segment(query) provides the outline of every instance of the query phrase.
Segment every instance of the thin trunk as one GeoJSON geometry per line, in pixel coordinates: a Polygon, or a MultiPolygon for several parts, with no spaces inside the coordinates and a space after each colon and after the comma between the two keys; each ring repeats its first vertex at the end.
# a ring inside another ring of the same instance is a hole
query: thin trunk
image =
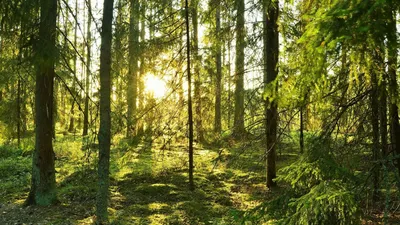
{"type": "Polygon", "coordinates": [[[130,10],[129,29],[129,64],[128,87],[127,95],[128,111],[127,130],[126,137],[131,138],[136,134],[136,113],[137,109],[136,105],[137,97],[137,86],[138,64],[138,60],[139,28],[138,30],[139,22],[139,4],[138,0],[131,0],[130,10]]]}
{"type": "MultiPolygon", "coordinates": [[[[68,132],[74,132],[75,124],[75,118],[74,111],[75,113],[74,104],[74,99],[72,95],[71,97],[71,101],[70,120],[68,132]]],[[[74,56],[74,70],[73,79],[72,90],[75,90],[77,74],[77,54],[75,51],[74,56]]],[[[77,37],[78,25],[76,21],[74,31],[74,45],[77,50],[77,37]]],[[[77,18],[78,16],[79,11],[78,8],[78,0],[76,0],[75,3],[75,14],[77,18]]]]}
{"type": "Polygon", "coordinates": [[[301,106],[300,109],[300,142],[299,140],[300,144],[300,152],[301,154],[304,153],[304,121],[303,117],[304,111],[304,106],[301,106]]]}
{"type": "Polygon", "coordinates": [[[390,10],[389,31],[387,35],[388,43],[388,62],[389,66],[388,68],[389,80],[390,102],[390,125],[391,141],[394,154],[397,159],[397,168],[400,176],[400,128],[398,110],[397,101],[398,95],[397,72],[397,62],[398,52],[397,54],[398,48],[397,38],[396,17],[396,11],[390,10]]]}
{"type": "Polygon", "coordinates": [[[90,18],[91,12],[91,0],[87,0],[88,17],[87,26],[87,44],[86,48],[87,48],[86,68],[86,72],[85,93],[85,100],[84,113],[83,136],[85,136],[88,134],[89,122],[89,92],[90,88],[91,60],[91,16],[90,18]]]}
{"type": "Polygon", "coordinates": [[[199,49],[198,34],[198,4],[199,4],[198,0],[192,0],[191,4],[192,4],[192,13],[193,35],[193,55],[194,77],[194,87],[195,109],[195,113],[196,115],[195,120],[195,124],[197,136],[197,141],[201,143],[204,142],[204,137],[202,121],[202,109],[201,92],[201,88],[200,63],[199,49]]]}
{"type": "MultiPolygon", "coordinates": [[[[378,82],[376,72],[371,69],[371,81],[372,89],[370,97],[371,99],[371,122],[373,134],[372,140],[373,142],[372,148],[373,158],[374,163],[377,164],[379,159],[379,150],[380,146],[379,139],[380,132],[379,131],[379,104],[378,100],[379,96],[378,87],[378,82]]],[[[373,172],[373,183],[374,187],[373,196],[373,201],[376,202],[378,198],[379,180],[379,166],[375,166],[373,172]]]]}
{"type": "Polygon", "coordinates": [[[186,28],[187,60],[188,92],[188,113],[189,135],[189,188],[192,192],[195,189],[193,177],[193,167],[194,169],[193,160],[193,116],[192,107],[191,86],[190,55],[190,36],[189,17],[189,13],[188,0],[185,0],[185,16],[186,28]]]}
{"type": "Polygon", "coordinates": [[[40,3],[40,14],[39,37],[40,42],[38,42],[35,49],[38,58],[36,66],[35,110],[35,122],[36,126],[35,149],[32,162],[32,186],[28,197],[25,203],[28,205],[49,205],[56,202],[56,191],[55,168],[54,162],[55,160],[52,141],[52,127],[53,93],[53,79],[55,75],[54,67],[55,63],[54,53],[56,49],[56,30],[57,8],[57,0],[42,0],[40,3]]]}
{"type": "Polygon", "coordinates": [[[71,114],[70,119],[68,131],[69,132],[71,133],[74,132],[74,128],[75,126],[74,121],[75,123],[74,116],[74,109],[75,101],[73,97],[71,95],[72,100],[71,98],[72,103],[71,101],[70,116],[71,114]]]}
{"type": "Polygon", "coordinates": [[[21,125],[21,135],[24,136],[25,136],[27,129],[28,129],[27,124],[27,105],[26,107],[27,101],[27,94],[26,89],[27,84],[23,82],[21,84],[21,110],[20,115],[22,124],[21,125]]]}
{"type": "Polygon", "coordinates": [[[237,0],[236,3],[237,18],[236,19],[236,49],[235,72],[235,99],[234,122],[234,127],[233,134],[235,138],[240,138],[245,133],[244,120],[244,82],[245,56],[244,52],[245,48],[245,34],[246,36],[245,29],[245,5],[244,0],[237,0]]]}
{"type": "Polygon", "coordinates": [[[17,82],[17,142],[18,148],[20,148],[21,136],[21,79],[19,78],[17,82]]]}
{"type": "MultiPolygon", "coordinates": [[[[146,43],[145,42],[145,34],[146,36],[145,28],[146,30],[145,23],[146,3],[144,0],[142,0],[141,5],[141,21],[140,42],[140,65],[139,86],[139,96],[138,94],[139,100],[139,110],[143,111],[144,109],[144,85],[145,65],[145,55],[144,57],[146,43]]],[[[139,134],[143,134],[144,130],[143,125],[143,120],[141,120],[138,125],[138,132],[139,134]]]]}
{"type": "Polygon", "coordinates": [[[216,75],[215,100],[215,116],[214,127],[214,131],[219,134],[221,131],[221,87],[222,74],[221,51],[221,43],[219,35],[220,37],[221,27],[221,21],[220,10],[221,12],[220,0],[218,0],[216,11],[216,35],[215,39],[216,45],[216,63],[217,71],[216,75]]]}
{"type": "Polygon", "coordinates": [[[52,117],[53,115],[52,122],[52,136],[55,141],[56,139],[56,124],[58,117],[58,111],[57,113],[58,105],[58,92],[59,88],[57,80],[54,80],[54,91],[53,96],[54,94],[53,101],[53,112],[52,117]]]}
{"type": "MultiPolygon", "coordinates": [[[[386,83],[386,79],[387,78],[383,77],[379,88],[380,96],[379,95],[380,101],[379,109],[380,117],[380,134],[381,142],[382,156],[385,157],[388,155],[388,140],[387,142],[388,137],[387,120],[387,98],[386,83]]],[[[380,62],[383,63],[379,65],[384,65],[384,62],[380,62]]]]}
{"type": "Polygon", "coordinates": [[[111,134],[111,86],[112,82],[111,77],[111,54],[112,32],[113,8],[113,0],[104,0],[103,15],[102,26],[101,41],[100,64],[100,125],[98,137],[99,145],[98,177],[98,186],[96,204],[96,224],[104,224],[108,222],[108,214],[107,210],[109,191],[109,174],[110,156],[111,134]]]}
{"type": "MultiPolygon", "coordinates": [[[[279,41],[278,24],[279,4],[278,0],[275,0],[271,2],[264,0],[264,41],[264,83],[266,88],[269,85],[273,85],[273,95],[277,95],[278,87],[276,80],[278,73],[278,68],[277,68],[279,52],[279,41]]],[[[267,174],[266,178],[267,180],[267,187],[270,188],[277,185],[274,180],[276,177],[276,151],[278,115],[277,108],[277,104],[275,96],[268,96],[265,101],[266,135],[267,174]]]]}
{"type": "MultiPolygon", "coordinates": [[[[232,96],[232,85],[231,87],[232,82],[231,63],[231,43],[232,41],[229,36],[228,45],[228,116],[228,128],[231,129],[231,122],[232,112],[231,114],[232,108],[232,100],[231,102],[232,96]]],[[[229,21],[228,33],[230,33],[230,23],[229,21]]]]}

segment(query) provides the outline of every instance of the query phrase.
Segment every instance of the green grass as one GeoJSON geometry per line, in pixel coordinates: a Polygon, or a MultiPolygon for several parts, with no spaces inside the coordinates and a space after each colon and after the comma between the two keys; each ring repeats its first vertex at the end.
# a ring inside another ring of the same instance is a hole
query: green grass
{"type": "MultiPolygon", "coordinates": [[[[181,145],[171,145],[168,150],[161,150],[162,143],[154,143],[142,142],[133,144],[117,135],[114,140],[111,152],[111,163],[110,202],[109,206],[110,220],[112,224],[230,224],[235,223],[235,215],[239,212],[252,208],[271,197],[264,184],[265,180],[264,162],[262,158],[263,150],[260,144],[255,143],[244,147],[206,149],[195,145],[195,180],[196,190],[192,192],[188,190],[187,159],[186,148],[181,145]]],[[[59,135],[54,145],[56,156],[56,173],[58,197],[61,203],[49,211],[47,207],[21,209],[21,204],[26,197],[30,186],[31,156],[26,151],[7,147],[3,147],[0,153],[0,203],[6,205],[5,214],[7,220],[12,221],[53,224],[91,224],[95,211],[95,204],[97,183],[97,148],[87,148],[87,141],[78,136],[66,135],[59,135]],[[21,216],[21,212],[17,213],[11,207],[16,207],[20,210],[28,210],[21,216]]],[[[292,153],[278,154],[278,168],[286,165],[294,160],[297,156],[292,153]]]]}

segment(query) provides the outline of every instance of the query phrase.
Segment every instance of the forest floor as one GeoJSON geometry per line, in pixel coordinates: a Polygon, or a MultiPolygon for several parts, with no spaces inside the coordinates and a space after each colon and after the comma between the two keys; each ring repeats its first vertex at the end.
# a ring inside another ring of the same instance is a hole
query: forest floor
{"type": "MultiPolygon", "coordinates": [[[[113,141],[111,152],[111,172],[109,213],[111,224],[237,224],[239,213],[253,208],[262,202],[272,198],[281,192],[280,187],[269,192],[265,185],[265,170],[262,147],[256,142],[244,146],[239,144],[231,143],[229,148],[223,148],[195,146],[195,172],[194,176],[196,188],[193,192],[189,191],[187,170],[188,164],[186,147],[182,144],[165,145],[161,142],[142,141],[137,144],[133,144],[117,136],[113,141]]],[[[96,168],[96,146],[85,143],[87,140],[71,135],[59,135],[54,146],[56,157],[56,174],[59,204],[51,207],[23,207],[22,205],[28,194],[30,185],[32,138],[23,141],[24,150],[0,146],[0,224],[92,224],[95,212],[96,184],[97,173],[96,168]]],[[[277,158],[277,169],[281,168],[295,161],[298,157],[296,148],[287,144],[280,146],[277,158]]],[[[374,217],[364,220],[364,224],[377,224],[381,215],[378,211],[374,217]]],[[[399,217],[389,221],[400,221],[399,217]]]]}
{"type": "MultiPolygon", "coordinates": [[[[269,198],[271,194],[266,188],[264,166],[262,155],[263,150],[258,144],[228,148],[202,147],[195,145],[195,172],[194,176],[196,188],[193,192],[189,191],[187,170],[188,166],[187,153],[185,145],[178,145],[165,146],[161,143],[144,141],[134,145],[123,139],[116,138],[113,142],[111,153],[111,191],[109,209],[111,224],[231,224],[236,221],[239,212],[250,209],[269,198]]],[[[56,174],[59,204],[51,207],[21,207],[29,191],[31,164],[31,150],[21,150],[3,147],[0,152],[0,224],[91,224],[94,218],[95,210],[96,186],[96,158],[97,152],[86,148],[85,140],[76,135],[58,136],[54,146],[56,157],[56,174]]],[[[278,154],[278,168],[293,162],[297,156],[291,153],[278,154]]],[[[33,143],[23,143],[28,146],[33,143]]],[[[24,140],[28,142],[33,140],[24,140]]]]}

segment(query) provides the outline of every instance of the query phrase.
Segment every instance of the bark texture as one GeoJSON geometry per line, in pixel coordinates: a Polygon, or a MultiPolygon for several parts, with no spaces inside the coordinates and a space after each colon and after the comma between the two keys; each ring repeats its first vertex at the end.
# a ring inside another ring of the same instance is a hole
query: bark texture
{"type": "Polygon", "coordinates": [[[102,23],[101,42],[100,65],[100,125],[98,137],[99,143],[98,179],[98,186],[96,204],[96,224],[105,224],[108,220],[108,215],[107,210],[109,191],[109,175],[110,155],[111,133],[111,118],[110,113],[111,109],[110,105],[111,83],[111,54],[112,32],[113,8],[113,0],[104,0],[103,15],[102,23]]]}
{"type": "Polygon", "coordinates": [[[53,150],[52,140],[53,94],[53,86],[55,73],[54,69],[56,54],[56,32],[57,4],[57,0],[42,0],[40,3],[40,14],[39,39],[35,47],[36,57],[36,76],[35,99],[35,123],[36,127],[35,146],[35,150],[33,154],[32,169],[32,180],[31,189],[26,204],[29,205],[49,205],[54,204],[57,200],[56,196],[55,165],[54,167],[55,156],[53,150]]]}
{"type": "MultiPolygon", "coordinates": [[[[278,87],[276,79],[278,74],[278,69],[277,67],[279,55],[279,42],[278,23],[277,25],[279,10],[279,4],[278,0],[268,1],[264,0],[264,61],[264,79],[265,87],[272,87],[272,95],[277,95],[278,87]]],[[[267,170],[266,175],[267,183],[267,187],[277,186],[274,180],[276,177],[276,149],[277,135],[278,113],[277,108],[278,108],[275,96],[267,96],[265,101],[266,133],[266,142],[267,170]]]]}

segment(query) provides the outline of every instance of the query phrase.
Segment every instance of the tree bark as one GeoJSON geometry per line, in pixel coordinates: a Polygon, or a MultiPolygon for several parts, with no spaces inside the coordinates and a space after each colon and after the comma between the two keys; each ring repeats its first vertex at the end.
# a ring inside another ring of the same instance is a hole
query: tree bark
{"type": "Polygon", "coordinates": [[[191,70],[190,57],[190,34],[189,17],[189,13],[188,0],[185,0],[185,16],[186,28],[187,60],[187,66],[188,94],[188,113],[189,135],[189,188],[192,192],[195,188],[193,177],[193,171],[194,167],[193,162],[194,162],[193,155],[193,121],[192,100],[191,92],[192,90],[191,77],[191,73],[190,68],[191,70]]]}
{"type": "Polygon", "coordinates": [[[216,12],[216,36],[214,42],[215,40],[216,46],[216,72],[215,101],[215,113],[214,130],[217,134],[221,133],[221,94],[222,90],[221,83],[222,78],[221,47],[220,35],[221,31],[221,17],[220,13],[221,11],[220,0],[217,1],[216,12]]]}
{"type": "Polygon", "coordinates": [[[245,40],[245,5],[244,0],[236,0],[236,9],[237,13],[236,22],[236,45],[235,76],[235,102],[234,121],[233,136],[236,138],[240,138],[245,133],[244,120],[244,76],[245,62],[244,58],[245,58],[244,50],[246,45],[245,40]]]}
{"type": "Polygon", "coordinates": [[[127,138],[132,138],[136,133],[136,123],[137,99],[138,67],[138,59],[139,37],[139,31],[138,27],[139,23],[139,5],[138,0],[130,0],[130,17],[129,40],[129,72],[128,79],[127,102],[128,106],[127,119],[127,138]]]}
{"type": "Polygon", "coordinates": [[[49,205],[53,204],[57,201],[56,194],[56,190],[55,169],[54,165],[55,157],[53,150],[52,139],[52,122],[53,100],[53,81],[55,74],[54,69],[55,65],[56,45],[56,32],[57,4],[57,0],[42,0],[40,3],[40,14],[39,39],[35,48],[36,56],[38,59],[36,62],[36,76],[35,99],[35,121],[36,127],[35,146],[35,150],[33,154],[32,169],[32,181],[30,193],[25,203],[28,205],[49,205]]]}
{"type": "Polygon", "coordinates": [[[300,149],[300,153],[303,154],[304,152],[304,117],[303,119],[304,112],[304,108],[303,104],[300,108],[300,134],[299,141],[300,149]]]}
{"type": "MultiPolygon", "coordinates": [[[[380,103],[379,107],[380,119],[380,134],[381,142],[382,156],[385,157],[388,155],[388,143],[387,139],[388,139],[387,118],[387,103],[386,76],[384,73],[380,84],[379,91],[379,95],[380,103]]],[[[383,58],[382,60],[380,65],[384,65],[383,58]]]]}
{"type": "Polygon", "coordinates": [[[103,224],[108,222],[108,214],[107,210],[109,191],[108,192],[109,184],[110,147],[111,141],[111,118],[110,114],[111,110],[110,102],[111,86],[112,82],[111,77],[111,54],[112,32],[113,8],[113,0],[104,0],[103,15],[102,23],[101,42],[100,65],[100,125],[98,137],[99,143],[98,179],[98,187],[96,203],[96,224],[103,224]]]}
{"type": "Polygon", "coordinates": [[[388,25],[389,27],[389,32],[387,35],[388,43],[388,60],[389,68],[388,66],[389,81],[390,109],[390,135],[391,141],[394,154],[397,159],[397,169],[400,176],[400,128],[397,102],[398,95],[397,72],[397,68],[398,46],[397,39],[396,16],[396,11],[393,9],[389,11],[390,13],[389,17],[390,17],[388,25]]]}
{"type": "MultiPolygon", "coordinates": [[[[373,160],[375,164],[377,164],[379,159],[379,151],[380,147],[379,136],[380,135],[379,128],[379,103],[378,101],[379,97],[378,82],[377,78],[376,71],[374,71],[374,68],[370,68],[371,74],[371,82],[372,88],[370,96],[371,100],[371,122],[373,134],[372,140],[373,144],[372,146],[373,160]]],[[[376,202],[378,198],[379,178],[379,171],[380,167],[379,166],[375,166],[373,172],[373,183],[374,187],[373,196],[373,201],[376,202]]],[[[378,53],[373,53],[376,54],[378,53]]]]}
{"type": "Polygon", "coordinates": [[[83,131],[82,135],[85,136],[88,134],[89,122],[89,93],[90,89],[91,65],[91,13],[91,0],[87,0],[88,17],[87,26],[87,43],[86,47],[87,51],[86,65],[86,69],[85,90],[85,99],[84,112],[83,131]]]}
{"type": "MultiPolygon", "coordinates": [[[[70,121],[68,131],[69,133],[75,132],[75,116],[74,114],[75,110],[74,108],[75,104],[75,100],[73,96],[71,96],[71,104],[70,117],[70,121]]],[[[75,90],[77,74],[77,54],[75,51],[74,56],[74,73],[72,78],[73,80],[72,86],[72,90],[75,90]]],[[[77,37],[78,25],[76,20],[75,24],[74,33],[74,45],[77,50],[77,37]]],[[[78,6],[78,1],[76,0],[75,9],[75,14],[77,18],[79,13],[78,6]]]]}
{"type": "Polygon", "coordinates": [[[204,142],[204,136],[202,120],[202,110],[201,89],[200,60],[199,52],[198,31],[198,4],[199,4],[198,0],[192,0],[191,2],[193,33],[193,56],[194,78],[194,87],[195,109],[195,124],[197,137],[197,141],[201,143],[204,142]]]}
{"type": "Polygon", "coordinates": [[[17,144],[18,148],[20,148],[21,138],[21,80],[22,79],[18,78],[17,85],[17,144]]]}
{"type": "MultiPolygon", "coordinates": [[[[271,85],[273,91],[272,95],[276,95],[278,90],[278,85],[276,79],[278,74],[278,70],[277,66],[279,57],[279,42],[278,23],[277,25],[279,10],[279,1],[277,0],[270,1],[264,0],[264,34],[264,80],[265,88],[271,85]]],[[[277,185],[274,180],[276,177],[276,150],[278,117],[276,96],[267,96],[265,101],[266,133],[266,138],[267,172],[266,176],[267,182],[267,187],[270,188],[277,185]]]]}
{"type": "MultiPolygon", "coordinates": [[[[146,2],[143,0],[141,2],[141,8],[140,13],[141,17],[140,22],[141,20],[140,41],[140,61],[139,82],[139,95],[138,93],[139,101],[139,110],[143,111],[144,107],[144,91],[145,87],[144,86],[145,66],[145,55],[144,57],[145,49],[145,44],[146,46],[145,40],[146,30],[145,32],[146,26],[145,28],[146,22],[145,24],[146,17],[145,19],[146,11],[146,2]]],[[[144,131],[143,120],[140,120],[138,124],[138,133],[143,135],[144,131]]]]}

